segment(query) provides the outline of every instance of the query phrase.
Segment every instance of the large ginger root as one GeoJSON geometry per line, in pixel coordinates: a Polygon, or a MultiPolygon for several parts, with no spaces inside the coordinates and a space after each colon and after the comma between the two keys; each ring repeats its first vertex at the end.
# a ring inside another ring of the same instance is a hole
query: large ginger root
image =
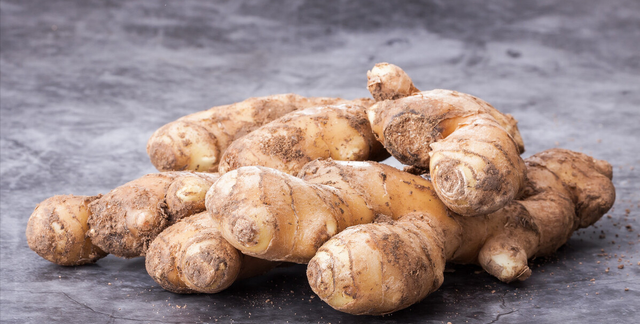
{"type": "Polygon", "coordinates": [[[166,172],[147,175],[118,187],[90,204],[91,215],[88,220],[90,228],[87,234],[93,244],[105,251],[120,257],[130,258],[144,256],[149,244],[164,229],[183,217],[204,211],[204,198],[209,187],[220,177],[216,174],[183,172],[166,172]]]}
{"type": "Polygon", "coordinates": [[[374,98],[379,101],[368,109],[368,116],[375,134],[389,152],[402,163],[429,170],[436,191],[445,204],[455,212],[465,216],[483,215],[498,210],[519,194],[524,185],[525,167],[520,155],[525,149],[514,118],[510,115],[501,113],[485,101],[470,95],[448,90],[418,91],[404,71],[394,65],[383,63],[375,66],[368,74],[368,87],[374,98]]]}
{"type": "MultiPolygon", "coordinates": [[[[191,170],[205,172],[216,172],[220,158],[231,142],[261,126],[293,111],[323,105],[345,103],[350,101],[338,98],[311,97],[307,98],[293,94],[281,94],[263,97],[251,98],[234,104],[214,107],[208,110],[195,113],[185,116],[158,129],[150,138],[147,145],[147,152],[154,166],[161,171],[191,170]]],[[[353,102],[368,106],[372,104],[371,100],[361,99],[353,102]]]]}
{"type": "Polygon", "coordinates": [[[90,213],[88,205],[100,196],[84,196],[60,195],[46,199],[37,206],[28,221],[26,232],[27,242],[30,248],[43,258],[59,265],[70,266],[81,265],[94,262],[108,255],[84,236],[89,229],[87,222],[90,213]]]}
{"type": "Polygon", "coordinates": [[[221,174],[225,173],[243,166],[264,166],[276,169],[294,175],[307,163],[318,158],[356,161],[385,159],[388,154],[374,136],[365,112],[365,107],[355,104],[342,104],[309,108],[288,114],[255,130],[247,135],[233,142],[222,156],[219,168],[221,174]]]}
{"type": "Polygon", "coordinates": [[[317,160],[306,165],[299,175],[301,179],[273,169],[262,167],[243,167],[225,174],[207,192],[206,208],[220,224],[221,233],[226,240],[243,253],[263,259],[305,263],[313,257],[319,247],[331,237],[349,226],[372,222],[378,213],[398,217],[416,210],[446,209],[433,190],[430,182],[422,177],[406,173],[389,166],[372,162],[350,162],[326,160],[317,160]]]}
{"type": "Polygon", "coordinates": [[[594,224],[612,205],[615,199],[615,190],[611,181],[611,167],[607,162],[594,159],[583,154],[566,150],[554,149],[537,154],[527,159],[528,179],[524,196],[491,215],[476,217],[464,217],[444,212],[440,209],[419,209],[394,221],[388,220],[379,223],[359,225],[347,229],[326,242],[309,263],[307,274],[312,289],[325,301],[336,309],[353,314],[385,314],[407,307],[421,300],[442,285],[445,261],[460,263],[478,263],[488,272],[504,282],[527,279],[531,273],[526,261],[532,257],[551,254],[566,242],[576,229],[594,224]]]}
{"type": "Polygon", "coordinates": [[[259,275],[275,267],[278,263],[254,258],[242,254],[222,238],[217,225],[206,211],[182,220],[161,232],[150,245],[145,258],[146,268],[151,277],[165,289],[177,293],[216,293],[227,288],[236,280],[259,275]]]}

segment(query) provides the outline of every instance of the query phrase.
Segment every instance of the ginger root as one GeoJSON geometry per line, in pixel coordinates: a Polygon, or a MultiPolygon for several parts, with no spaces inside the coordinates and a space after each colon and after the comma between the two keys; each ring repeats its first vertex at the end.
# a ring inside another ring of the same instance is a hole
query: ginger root
{"type": "Polygon", "coordinates": [[[247,135],[234,141],[222,156],[219,168],[221,174],[225,173],[243,166],[263,166],[273,168],[294,175],[307,163],[318,158],[332,158],[338,160],[379,160],[388,157],[388,153],[376,139],[373,134],[363,106],[352,103],[346,104],[314,107],[290,113],[255,130],[247,135]]]}
{"type": "Polygon", "coordinates": [[[63,265],[77,265],[94,262],[109,253],[126,258],[146,256],[146,270],[163,288],[176,293],[216,293],[228,287],[236,280],[260,274],[274,268],[280,261],[308,263],[307,276],[314,292],[335,309],[354,314],[385,314],[413,305],[440,287],[446,262],[478,264],[501,281],[526,280],[531,274],[527,259],[552,253],[567,241],[576,229],[592,225],[611,207],[615,199],[611,165],[579,153],[559,149],[542,152],[522,161],[524,146],[515,119],[474,96],[448,90],[419,91],[401,68],[382,62],[368,72],[368,87],[374,99],[307,98],[292,94],[254,98],[188,115],[158,129],[148,141],[147,151],[154,166],[165,173],[148,175],[119,187],[104,196],[54,196],[38,205],[28,222],[26,233],[29,246],[46,260],[63,265]],[[415,172],[429,171],[431,180],[374,162],[354,162],[385,158],[385,149],[415,172]],[[184,172],[180,170],[219,171],[225,174],[184,172]]]}
{"type": "Polygon", "coordinates": [[[384,63],[375,66],[368,74],[368,87],[377,102],[366,111],[374,132],[387,150],[402,163],[429,170],[436,191],[445,204],[456,213],[466,216],[482,215],[493,212],[501,208],[517,196],[523,189],[526,169],[520,155],[525,149],[514,118],[510,115],[501,113],[485,101],[468,94],[447,90],[418,91],[404,71],[396,66],[384,63]]]}
{"type": "Polygon", "coordinates": [[[435,194],[429,181],[421,177],[405,173],[390,166],[371,162],[352,162],[325,160],[316,160],[306,165],[299,174],[301,179],[277,170],[263,167],[243,167],[225,174],[208,190],[205,207],[220,224],[221,233],[228,242],[245,254],[264,259],[302,263],[308,262],[315,254],[318,248],[331,237],[350,226],[372,222],[378,213],[398,217],[415,210],[438,209],[445,212],[446,208],[435,194]]]}
{"type": "Polygon", "coordinates": [[[113,190],[109,194],[91,197],[79,196],[54,196],[39,204],[29,219],[26,234],[30,248],[47,260],[62,265],[79,265],[96,261],[110,253],[120,257],[130,258],[144,256],[150,242],[167,227],[185,217],[204,211],[204,200],[209,187],[219,178],[219,174],[184,172],[167,172],[158,174],[150,174],[125,184],[113,190]]]}
{"type": "MultiPolygon", "coordinates": [[[[147,152],[153,165],[160,171],[171,171],[190,170],[204,172],[216,172],[222,154],[233,141],[261,126],[293,111],[323,105],[346,103],[352,101],[337,98],[311,97],[307,98],[293,94],[280,94],[265,97],[251,98],[234,104],[214,107],[204,111],[194,113],[167,124],[156,130],[149,140],[147,146],[147,152]]],[[[353,102],[364,105],[372,105],[371,101],[367,99],[361,99],[353,102]]]]}
{"type": "Polygon", "coordinates": [[[93,243],[105,251],[120,257],[130,258],[144,256],[149,244],[160,232],[180,218],[200,212],[204,210],[203,199],[208,189],[219,176],[215,174],[183,172],[167,172],[147,175],[118,187],[89,205],[91,213],[88,220],[90,228],[87,235],[93,243]]]}
{"type": "Polygon", "coordinates": [[[311,286],[316,294],[334,308],[352,314],[385,314],[405,308],[421,300],[442,285],[445,261],[457,263],[478,263],[488,272],[504,282],[524,280],[531,275],[526,261],[532,257],[551,254],[567,241],[575,229],[593,224],[614,204],[615,190],[611,181],[611,168],[607,162],[594,159],[583,154],[565,150],[555,149],[536,154],[527,160],[528,174],[527,185],[523,196],[500,210],[489,215],[474,217],[463,217],[437,209],[419,209],[401,217],[397,221],[387,220],[378,223],[353,226],[335,236],[323,245],[308,265],[307,274],[311,286]],[[572,169],[580,172],[566,172],[572,169]]]}
{"type": "Polygon", "coordinates": [[[73,266],[96,262],[108,254],[93,244],[85,235],[89,228],[87,222],[90,212],[88,205],[101,196],[86,196],[58,195],[47,199],[38,204],[28,221],[26,232],[27,242],[30,248],[46,260],[63,266],[73,266]]]}
{"type": "Polygon", "coordinates": [[[202,212],[180,221],[161,232],[150,245],[145,258],[146,269],[150,276],[166,290],[176,293],[216,293],[225,289],[237,280],[259,275],[275,267],[279,263],[254,258],[242,254],[222,238],[216,223],[207,212],[202,212]]]}

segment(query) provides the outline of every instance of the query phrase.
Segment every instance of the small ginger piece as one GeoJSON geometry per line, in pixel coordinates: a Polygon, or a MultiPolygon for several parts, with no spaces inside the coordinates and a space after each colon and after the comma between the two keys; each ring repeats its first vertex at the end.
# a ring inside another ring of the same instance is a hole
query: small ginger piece
{"type": "MultiPolygon", "coordinates": [[[[245,135],[259,127],[291,112],[316,106],[346,103],[351,101],[338,98],[312,97],[308,98],[293,94],[280,94],[271,96],[252,98],[234,104],[214,107],[204,111],[194,113],[167,124],[156,130],[147,143],[147,152],[153,165],[160,171],[171,171],[190,170],[204,172],[216,172],[222,155],[233,141],[245,135]]],[[[371,99],[360,99],[352,102],[368,106],[372,104],[371,99]]]]}
{"type": "Polygon", "coordinates": [[[466,216],[482,215],[496,211],[516,197],[523,189],[526,169],[520,155],[525,150],[515,118],[508,114],[503,114],[486,102],[476,97],[455,91],[439,89],[419,92],[413,85],[411,79],[397,66],[385,63],[377,64],[368,74],[369,89],[378,102],[367,109],[367,113],[376,137],[392,155],[402,163],[429,170],[436,191],[445,204],[456,213],[466,216]]]}
{"type": "Polygon", "coordinates": [[[572,151],[556,149],[537,154],[527,159],[528,177],[524,196],[492,214],[475,217],[464,217],[435,208],[419,208],[393,221],[359,225],[348,228],[327,241],[309,263],[307,273],[310,285],[316,294],[334,308],[352,314],[381,315],[405,308],[419,301],[438,288],[442,283],[445,262],[462,263],[478,263],[488,272],[504,282],[527,279],[531,274],[527,262],[529,258],[551,254],[567,241],[573,232],[579,228],[589,226],[602,217],[615,201],[615,190],[611,181],[608,163],[572,151]],[[571,164],[576,172],[565,172],[571,164]]]}
{"type": "Polygon", "coordinates": [[[242,254],[222,238],[216,223],[207,212],[202,212],[180,221],[161,232],[152,242],[146,254],[145,262],[147,271],[151,277],[165,289],[175,293],[217,293],[227,288],[236,280],[259,275],[275,267],[278,263],[254,258],[242,254]]]}
{"type": "Polygon", "coordinates": [[[411,79],[404,70],[395,65],[387,63],[378,63],[371,70],[367,72],[367,78],[368,80],[367,87],[370,92],[376,101],[393,100],[405,97],[420,92],[414,85],[411,79]]]}
{"type": "Polygon", "coordinates": [[[165,201],[167,213],[169,217],[169,221],[172,225],[181,219],[205,210],[205,199],[207,191],[218,178],[218,174],[199,174],[199,176],[188,175],[179,177],[168,186],[165,196],[165,201]]]}
{"type": "Polygon", "coordinates": [[[219,172],[222,174],[243,166],[264,166],[276,169],[294,175],[307,163],[318,158],[322,159],[331,158],[337,160],[357,161],[364,160],[380,160],[386,158],[388,154],[379,142],[375,139],[365,112],[365,107],[354,103],[337,105],[319,106],[290,113],[257,129],[232,143],[223,155],[219,167],[219,172]]]}
{"type": "Polygon", "coordinates": [[[37,206],[28,221],[26,232],[27,242],[30,248],[43,258],[57,264],[67,266],[73,266],[96,262],[108,254],[92,243],[85,235],[89,228],[87,222],[90,212],[88,205],[100,196],[84,196],[60,195],[46,199],[37,206]]]}

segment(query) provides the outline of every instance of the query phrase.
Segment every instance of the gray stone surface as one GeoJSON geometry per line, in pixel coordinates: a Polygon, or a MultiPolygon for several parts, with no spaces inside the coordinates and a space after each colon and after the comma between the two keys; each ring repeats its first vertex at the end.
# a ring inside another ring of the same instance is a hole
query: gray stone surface
{"type": "Polygon", "coordinates": [[[0,263],[0,320],[7,323],[71,322],[76,323],[290,322],[371,323],[449,322],[456,323],[568,323],[639,322],[640,295],[640,157],[640,4],[637,0],[503,1],[178,1],[15,1],[0,1],[0,263]],[[339,313],[312,295],[301,265],[279,269],[265,276],[238,283],[220,294],[180,296],[161,290],[144,271],[144,259],[123,260],[110,256],[89,267],[59,267],[42,259],[28,249],[24,233],[28,217],[37,203],[54,194],[98,194],[153,171],[145,152],[146,140],[156,128],[184,114],[260,95],[294,92],[304,95],[355,97],[367,96],[365,71],[383,60],[403,66],[421,89],[447,88],[475,94],[519,119],[528,154],[557,146],[581,151],[612,162],[618,198],[613,210],[593,227],[577,232],[554,257],[532,260],[533,276],[525,282],[511,285],[503,284],[473,266],[453,266],[440,290],[410,308],[384,317],[357,317],[339,313]]]}

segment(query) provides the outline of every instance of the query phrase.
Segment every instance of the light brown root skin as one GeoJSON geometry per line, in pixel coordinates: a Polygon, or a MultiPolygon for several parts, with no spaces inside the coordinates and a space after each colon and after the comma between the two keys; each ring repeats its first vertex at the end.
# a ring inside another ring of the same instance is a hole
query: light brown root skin
{"type": "MultiPolygon", "coordinates": [[[[367,87],[374,98],[377,102],[386,101],[391,101],[415,95],[420,95],[421,91],[416,88],[408,75],[399,67],[395,65],[387,63],[378,63],[367,74],[368,82],[367,87]]],[[[517,122],[513,116],[509,114],[504,114],[478,98],[472,97],[480,104],[485,106],[485,112],[492,116],[508,133],[516,143],[520,154],[524,153],[524,143],[517,127],[517,122]]],[[[374,108],[369,110],[369,118],[376,134],[381,137],[380,140],[383,141],[382,130],[377,129],[380,125],[373,123],[376,118],[376,110],[382,110],[382,113],[385,109],[378,109],[374,108]]],[[[443,119],[439,126],[443,128],[447,128],[448,121],[443,119]]],[[[446,137],[451,131],[455,130],[455,126],[450,131],[442,130],[442,136],[446,137]]],[[[440,118],[437,114],[430,117],[440,118]]],[[[379,102],[378,105],[386,105],[379,102]]]]}
{"type": "Polygon", "coordinates": [[[221,156],[233,141],[251,132],[259,127],[291,112],[316,106],[337,104],[351,102],[367,106],[373,104],[371,99],[359,99],[352,101],[336,98],[310,97],[308,98],[293,94],[280,94],[271,96],[252,98],[234,104],[215,107],[185,116],[160,128],[152,135],[147,144],[147,152],[153,165],[160,171],[173,171],[190,170],[202,172],[217,172],[221,156]]]}
{"type": "Polygon", "coordinates": [[[150,157],[152,163],[160,172],[173,171],[190,170],[202,172],[216,172],[219,158],[221,154],[217,138],[204,126],[196,122],[189,120],[179,120],[163,126],[154,133],[147,144],[147,152],[150,157]]]}
{"type": "Polygon", "coordinates": [[[273,168],[293,175],[297,174],[304,165],[312,160],[332,158],[338,160],[356,161],[382,159],[387,158],[388,154],[374,136],[365,113],[365,106],[353,104],[314,107],[291,113],[259,128],[245,136],[233,142],[222,157],[219,167],[219,173],[225,173],[243,166],[263,166],[273,168]]]}
{"type": "Polygon", "coordinates": [[[408,307],[437,289],[442,284],[445,263],[443,241],[443,234],[432,227],[424,226],[424,222],[412,220],[406,222],[366,224],[350,227],[327,242],[310,262],[306,272],[311,286],[318,295],[336,309],[352,314],[363,315],[380,315],[389,313],[408,307]]]}
{"type": "Polygon", "coordinates": [[[26,232],[27,242],[30,248],[43,258],[57,264],[67,266],[76,266],[95,262],[104,257],[108,254],[90,242],[85,235],[89,228],[87,221],[90,212],[88,206],[91,202],[97,200],[99,196],[90,197],[86,196],[60,195],[52,197],[38,204],[28,222],[26,232]]]}
{"type": "Polygon", "coordinates": [[[580,202],[576,211],[580,220],[580,227],[587,227],[593,224],[605,213],[611,208],[611,204],[615,199],[615,189],[611,181],[607,181],[612,179],[612,166],[606,161],[593,158],[582,153],[572,151],[564,149],[553,149],[542,152],[531,157],[527,160],[530,165],[539,165],[548,169],[562,178],[569,188],[574,200],[580,202]],[[584,178],[594,179],[590,182],[585,181],[584,178]]]}
{"type": "Polygon", "coordinates": [[[499,209],[518,195],[524,186],[525,170],[524,163],[519,155],[524,149],[517,127],[515,121],[511,116],[503,115],[487,103],[473,96],[455,91],[437,89],[420,92],[394,100],[379,101],[368,109],[368,117],[378,140],[382,142],[387,150],[402,163],[431,170],[431,176],[439,196],[450,209],[464,216],[475,216],[493,212],[499,209]]]}
{"type": "Polygon", "coordinates": [[[200,212],[205,211],[205,199],[207,191],[215,181],[219,178],[219,174],[215,173],[196,173],[181,177],[171,183],[167,190],[165,197],[166,209],[169,216],[169,221],[172,225],[181,219],[200,212]]]}
{"type": "Polygon", "coordinates": [[[451,210],[463,216],[476,216],[491,213],[500,209],[520,194],[525,182],[526,174],[526,168],[524,162],[519,155],[513,139],[493,120],[478,116],[461,119],[462,126],[458,126],[451,134],[442,140],[431,144],[430,161],[431,178],[438,195],[451,210]]]}
{"type": "Polygon", "coordinates": [[[148,249],[145,261],[147,271],[153,279],[165,289],[177,293],[217,293],[229,287],[235,280],[261,274],[275,267],[278,263],[256,259],[243,255],[221,237],[217,224],[206,211],[187,218],[169,227],[157,236],[148,249]]]}
{"type": "MultiPolygon", "coordinates": [[[[307,274],[311,287],[323,300],[336,309],[349,313],[379,315],[402,309],[421,300],[440,285],[445,260],[456,263],[477,263],[504,283],[527,279],[532,274],[526,262],[529,258],[552,253],[569,239],[571,233],[580,227],[589,225],[599,218],[614,204],[615,192],[607,173],[608,168],[606,162],[593,159],[580,153],[556,149],[536,154],[528,159],[528,180],[522,199],[513,201],[503,208],[489,215],[474,217],[467,217],[451,214],[447,217],[438,216],[441,210],[428,208],[420,209],[401,217],[396,221],[387,220],[374,224],[365,224],[352,227],[338,234],[325,243],[309,263],[307,274]],[[356,256],[367,255],[367,260],[361,261],[356,256]]],[[[386,186],[393,185],[392,181],[387,181],[386,186]]]]}
{"type": "Polygon", "coordinates": [[[320,245],[346,226],[336,219],[341,210],[348,214],[350,210],[331,189],[308,184],[298,178],[276,170],[262,167],[243,167],[223,175],[211,188],[207,194],[206,205],[209,212],[220,224],[221,231],[224,238],[243,253],[264,259],[302,263],[306,263],[315,253],[320,245]]]}
{"type": "Polygon", "coordinates": [[[354,162],[323,160],[317,160],[308,164],[298,173],[301,179],[276,170],[262,167],[243,167],[225,174],[208,190],[206,203],[207,209],[219,222],[222,234],[226,240],[245,254],[265,259],[301,263],[307,263],[320,246],[335,234],[350,226],[371,222],[380,214],[398,217],[412,211],[429,206],[439,210],[442,217],[446,217],[446,209],[437,197],[429,181],[417,176],[408,174],[389,166],[372,162],[354,162]]]}
{"type": "Polygon", "coordinates": [[[397,99],[408,96],[419,91],[413,84],[412,80],[410,78],[402,69],[395,65],[387,63],[377,63],[371,70],[367,72],[367,87],[370,92],[376,101],[389,100],[397,99]]]}
{"type": "Polygon", "coordinates": [[[90,228],[87,234],[93,243],[105,251],[120,257],[129,258],[144,256],[149,245],[154,238],[167,227],[179,219],[204,210],[203,203],[206,191],[218,177],[217,175],[201,174],[189,172],[165,172],[156,174],[150,174],[125,184],[117,188],[90,204],[91,215],[88,220],[90,228]],[[192,197],[188,192],[194,193],[192,197]],[[195,179],[186,179],[190,177],[195,179]]]}

